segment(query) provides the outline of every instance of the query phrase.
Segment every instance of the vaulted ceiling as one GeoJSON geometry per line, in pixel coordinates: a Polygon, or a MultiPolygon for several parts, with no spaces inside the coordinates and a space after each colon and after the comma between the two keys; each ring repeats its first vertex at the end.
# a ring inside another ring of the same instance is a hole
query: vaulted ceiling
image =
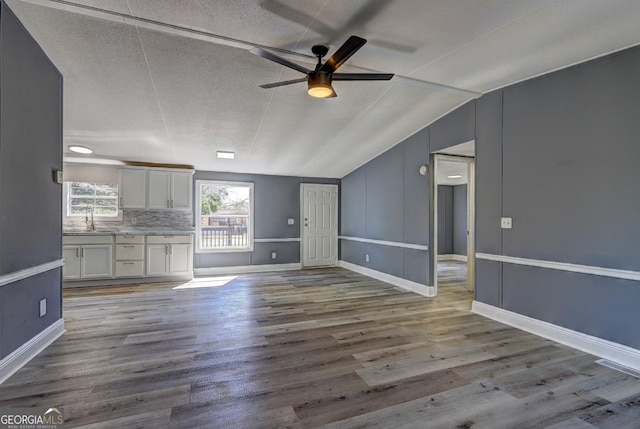
{"type": "Polygon", "coordinates": [[[630,0],[270,0],[6,0],[64,76],[64,130],[65,156],[70,156],[66,146],[79,143],[95,149],[89,160],[124,160],[193,165],[202,170],[327,177],[341,177],[458,106],[489,91],[640,43],[640,1],[630,0]],[[314,67],[311,45],[328,44],[330,56],[352,33],[369,40],[339,71],[343,72],[383,71],[397,75],[388,82],[333,82],[338,98],[315,99],[307,95],[305,83],[270,89],[259,88],[263,84],[305,76],[248,52],[257,45],[309,68],[314,67]],[[217,160],[216,150],[235,151],[235,160],[217,160]]]}

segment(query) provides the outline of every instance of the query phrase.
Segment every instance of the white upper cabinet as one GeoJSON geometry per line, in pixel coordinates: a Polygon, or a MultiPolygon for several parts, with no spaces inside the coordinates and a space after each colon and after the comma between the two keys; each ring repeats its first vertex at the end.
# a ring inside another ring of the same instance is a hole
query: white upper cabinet
{"type": "Polygon", "coordinates": [[[140,168],[120,168],[120,209],[165,209],[188,210],[192,209],[192,171],[175,171],[162,169],[140,168]]]}
{"type": "Polygon", "coordinates": [[[191,194],[192,184],[192,173],[188,172],[177,172],[162,170],[148,170],[148,191],[147,208],[152,209],[191,209],[191,204],[192,198],[191,194]]]}
{"type": "Polygon", "coordinates": [[[192,205],[192,173],[174,172],[171,175],[171,208],[176,209],[191,209],[192,205]]]}
{"type": "Polygon", "coordinates": [[[171,183],[171,172],[160,170],[150,170],[148,173],[148,191],[147,208],[152,209],[167,209],[171,208],[171,191],[170,187],[171,183]]]}
{"type": "Polygon", "coordinates": [[[119,204],[120,208],[137,208],[142,209],[146,208],[146,177],[147,173],[145,169],[120,169],[119,175],[120,189],[120,200],[119,204]]]}

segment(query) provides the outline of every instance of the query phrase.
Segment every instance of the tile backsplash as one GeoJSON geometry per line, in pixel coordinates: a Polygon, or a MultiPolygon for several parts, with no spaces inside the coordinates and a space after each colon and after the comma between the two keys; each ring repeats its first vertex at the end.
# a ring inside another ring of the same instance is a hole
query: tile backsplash
{"type": "MultiPolygon", "coordinates": [[[[95,218],[93,223],[98,227],[108,227],[112,228],[123,227],[163,227],[186,228],[193,227],[193,216],[192,211],[186,210],[145,210],[123,209],[123,219],[116,221],[106,221],[95,218]]],[[[83,218],[75,220],[67,219],[63,226],[66,227],[84,227],[86,224],[83,218]]]]}

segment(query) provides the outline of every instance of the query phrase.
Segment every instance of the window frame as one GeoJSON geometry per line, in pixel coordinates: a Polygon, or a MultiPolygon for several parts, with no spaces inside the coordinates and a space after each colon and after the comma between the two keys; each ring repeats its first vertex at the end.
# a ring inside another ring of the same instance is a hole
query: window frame
{"type": "Polygon", "coordinates": [[[195,253],[245,253],[254,251],[254,215],[255,211],[254,186],[253,182],[232,181],[211,179],[199,179],[195,181],[195,194],[194,217],[194,221],[196,228],[196,237],[195,253]],[[204,248],[200,247],[202,230],[201,221],[201,185],[211,185],[233,187],[245,187],[249,188],[249,213],[247,223],[248,227],[247,234],[247,247],[237,248],[230,247],[210,248],[204,248]]]}
{"type": "MultiPolygon", "coordinates": [[[[115,216],[110,216],[97,214],[94,212],[93,218],[102,222],[118,221],[122,220],[122,211],[119,204],[120,198],[120,187],[118,183],[107,183],[92,181],[80,181],[76,180],[74,181],[67,181],[63,182],[63,196],[64,206],[63,215],[64,219],[75,220],[85,218],[86,214],[70,214],[71,208],[71,199],[73,198],[71,194],[71,188],[73,183],[86,183],[94,185],[112,185],[116,187],[117,193],[116,197],[106,197],[104,198],[114,199],[117,211],[115,216]]],[[[101,198],[94,195],[91,197],[86,198],[101,198]]]]}

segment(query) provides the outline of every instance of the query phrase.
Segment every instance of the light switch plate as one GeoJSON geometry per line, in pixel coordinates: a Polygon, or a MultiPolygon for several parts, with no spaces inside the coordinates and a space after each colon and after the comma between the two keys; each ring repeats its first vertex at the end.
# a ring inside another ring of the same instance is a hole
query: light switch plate
{"type": "Polygon", "coordinates": [[[294,218],[288,218],[287,222],[289,226],[290,225],[294,225],[295,222],[294,218]]]}
{"type": "Polygon", "coordinates": [[[511,229],[512,227],[512,218],[510,217],[502,217],[501,220],[501,228],[504,229],[511,229]]]}
{"type": "Polygon", "coordinates": [[[42,299],[39,303],[39,316],[41,317],[45,316],[47,311],[46,304],[46,299],[42,299]]]}

